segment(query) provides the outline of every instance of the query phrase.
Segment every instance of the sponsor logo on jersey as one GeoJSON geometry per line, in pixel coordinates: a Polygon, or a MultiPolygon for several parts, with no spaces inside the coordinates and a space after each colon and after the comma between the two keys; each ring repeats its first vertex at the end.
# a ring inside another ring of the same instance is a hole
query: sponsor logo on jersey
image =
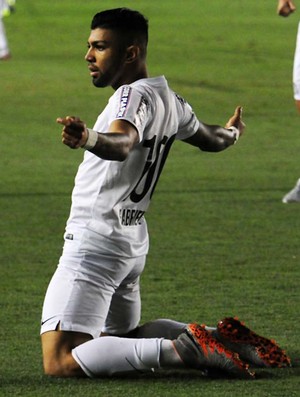
{"type": "Polygon", "coordinates": [[[131,89],[131,87],[127,86],[126,86],[122,88],[119,109],[116,117],[119,118],[123,117],[125,115],[126,111],[129,101],[131,89]]]}

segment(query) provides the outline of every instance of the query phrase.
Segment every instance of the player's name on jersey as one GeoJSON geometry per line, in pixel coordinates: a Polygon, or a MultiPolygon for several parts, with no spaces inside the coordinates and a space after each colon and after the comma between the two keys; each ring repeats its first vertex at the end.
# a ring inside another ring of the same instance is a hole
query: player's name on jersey
{"type": "Polygon", "coordinates": [[[121,224],[125,226],[131,226],[138,225],[142,223],[142,219],[145,213],[145,211],[143,211],[135,209],[131,209],[125,208],[127,209],[120,209],[119,216],[120,216],[121,224]]]}

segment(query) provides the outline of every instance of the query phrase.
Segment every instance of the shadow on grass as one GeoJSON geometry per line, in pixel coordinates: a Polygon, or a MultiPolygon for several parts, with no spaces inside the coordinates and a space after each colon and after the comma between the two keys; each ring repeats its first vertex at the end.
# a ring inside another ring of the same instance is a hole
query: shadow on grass
{"type": "Polygon", "coordinates": [[[12,376],[6,377],[3,373],[0,377],[0,389],[11,386],[22,389],[30,386],[34,388],[41,386],[61,386],[73,384],[75,386],[79,384],[81,385],[103,381],[107,384],[111,383],[112,385],[119,382],[130,383],[151,383],[155,382],[159,383],[184,384],[192,381],[201,383],[220,382],[247,382],[266,381],[271,380],[272,382],[283,379],[287,380],[295,377],[299,377],[300,373],[299,361],[297,367],[286,368],[282,369],[255,369],[256,375],[254,380],[234,378],[220,372],[216,372],[212,373],[208,376],[200,371],[194,370],[161,371],[146,373],[134,373],[109,377],[101,377],[101,379],[77,378],[72,379],[68,378],[57,378],[45,376],[43,374],[36,376],[35,374],[29,375],[12,376]]]}

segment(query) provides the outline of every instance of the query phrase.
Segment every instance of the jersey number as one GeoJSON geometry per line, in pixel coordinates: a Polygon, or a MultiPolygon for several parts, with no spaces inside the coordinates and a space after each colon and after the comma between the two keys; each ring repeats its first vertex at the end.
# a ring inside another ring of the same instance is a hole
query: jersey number
{"type": "Polygon", "coordinates": [[[170,138],[164,136],[162,140],[158,144],[156,150],[155,156],[153,156],[154,149],[157,136],[155,136],[149,140],[144,140],[143,146],[149,149],[149,151],[145,165],[144,169],[138,182],[133,190],[129,196],[132,202],[136,203],[142,200],[151,188],[150,195],[150,199],[152,196],[154,191],[160,175],[171,147],[175,139],[176,135],[175,134],[170,138]]]}

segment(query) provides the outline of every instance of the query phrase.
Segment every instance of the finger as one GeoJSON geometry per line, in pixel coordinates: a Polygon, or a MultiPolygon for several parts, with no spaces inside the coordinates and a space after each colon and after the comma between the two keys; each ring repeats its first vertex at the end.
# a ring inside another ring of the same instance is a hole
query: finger
{"type": "Polygon", "coordinates": [[[81,123],[82,122],[80,118],[76,116],[68,116],[68,117],[71,121],[72,122],[81,123]]]}
{"type": "Polygon", "coordinates": [[[62,140],[63,144],[67,145],[68,146],[73,149],[79,147],[79,141],[76,139],[67,134],[62,134],[62,140]]]}
{"type": "Polygon", "coordinates": [[[62,118],[60,117],[56,119],[56,122],[63,125],[67,126],[71,124],[72,120],[73,119],[69,116],[68,116],[64,118],[62,118]]]}
{"type": "Polygon", "coordinates": [[[237,108],[237,116],[236,121],[238,129],[239,127],[240,132],[242,132],[245,128],[246,126],[242,119],[243,107],[239,106],[237,108]]]}
{"type": "Polygon", "coordinates": [[[291,12],[297,11],[296,10],[296,6],[291,2],[289,2],[289,4],[291,12]]]}
{"type": "Polygon", "coordinates": [[[239,128],[239,126],[242,122],[241,120],[242,116],[242,112],[243,108],[241,106],[237,106],[235,109],[233,116],[229,119],[225,126],[225,128],[231,128],[229,127],[234,126],[237,128],[239,128]]]}
{"type": "Polygon", "coordinates": [[[72,116],[68,116],[65,118],[66,122],[64,125],[67,127],[70,127],[70,131],[73,130],[76,135],[81,134],[84,129],[84,124],[79,117],[72,116]]]}
{"type": "Polygon", "coordinates": [[[280,16],[287,17],[296,10],[296,8],[291,1],[287,1],[284,6],[281,7],[278,11],[278,13],[280,16]]]}
{"type": "Polygon", "coordinates": [[[234,117],[240,119],[241,119],[242,115],[242,110],[244,109],[240,106],[237,106],[234,113],[234,117]]]}
{"type": "Polygon", "coordinates": [[[63,124],[64,126],[65,122],[65,119],[60,117],[56,119],[56,122],[60,124],[63,124]]]}
{"type": "Polygon", "coordinates": [[[76,148],[80,147],[82,136],[82,132],[79,133],[73,130],[69,131],[68,127],[64,127],[61,134],[63,143],[71,147],[72,148],[76,148]]]}
{"type": "Polygon", "coordinates": [[[63,139],[64,139],[68,141],[72,141],[72,143],[75,139],[77,142],[78,138],[71,133],[69,131],[64,128],[61,135],[63,139]]]}

